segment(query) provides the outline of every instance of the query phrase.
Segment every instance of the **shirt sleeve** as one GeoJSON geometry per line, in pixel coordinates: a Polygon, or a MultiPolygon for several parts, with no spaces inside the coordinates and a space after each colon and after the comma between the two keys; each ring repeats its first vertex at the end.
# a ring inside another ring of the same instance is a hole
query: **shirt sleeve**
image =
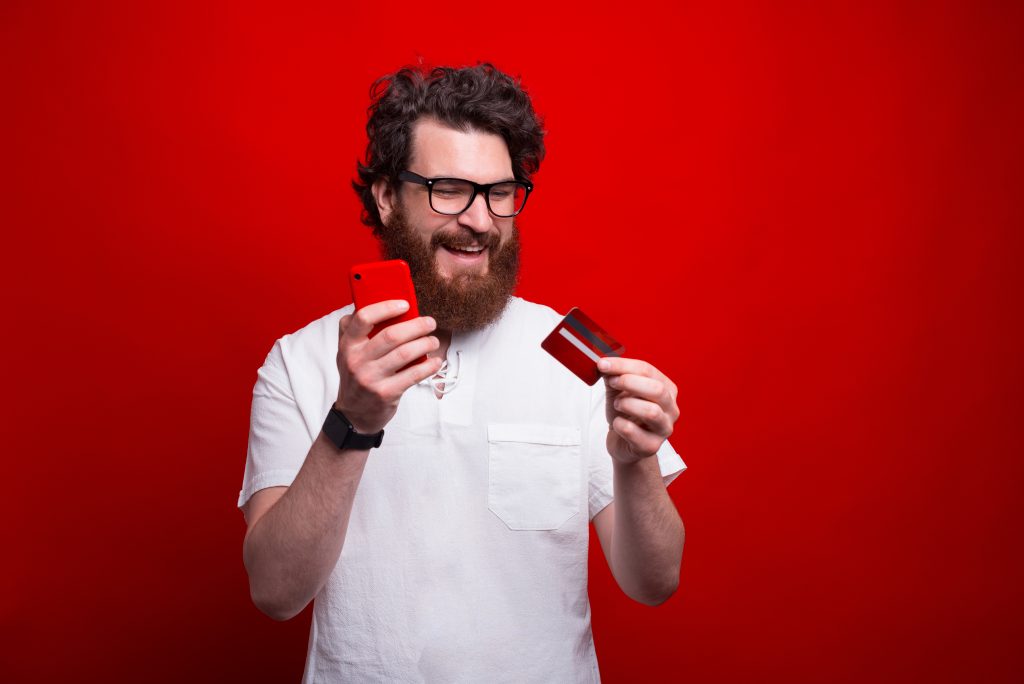
{"type": "Polygon", "coordinates": [[[258,374],[253,393],[246,464],[237,506],[242,507],[256,491],[269,487],[291,485],[303,462],[312,443],[309,431],[296,402],[290,378],[283,357],[281,340],[277,340],[272,348],[258,374]]]}
{"type": "MultiPolygon", "coordinates": [[[[611,455],[607,451],[606,440],[609,427],[605,413],[606,383],[601,379],[592,387],[591,394],[589,431],[587,442],[587,459],[589,482],[589,516],[591,520],[614,499],[614,487],[611,455]]],[[[687,467],[666,438],[656,454],[664,483],[666,487],[687,467]]]]}

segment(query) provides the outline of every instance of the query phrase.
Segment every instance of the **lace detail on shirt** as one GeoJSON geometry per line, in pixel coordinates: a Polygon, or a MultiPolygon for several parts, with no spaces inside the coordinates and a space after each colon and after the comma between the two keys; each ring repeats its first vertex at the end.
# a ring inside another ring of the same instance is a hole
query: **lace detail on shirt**
{"type": "Polygon", "coordinates": [[[435,392],[444,395],[454,390],[458,383],[461,366],[461,351],[456,351],[456,365],[453,373],[447,359],[445,359],[437,372],[432,376],[421,381],[419,384],[431,386],[435,392]]]}

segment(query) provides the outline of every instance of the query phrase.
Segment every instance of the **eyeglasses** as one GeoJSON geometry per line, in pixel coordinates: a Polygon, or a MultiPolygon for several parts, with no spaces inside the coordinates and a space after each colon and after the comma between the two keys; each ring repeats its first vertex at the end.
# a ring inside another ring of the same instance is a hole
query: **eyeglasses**
{"type": "Polygon", "coordinates": [[[447,215],[459,215],[470,207],[478,193],[483,194],[489,211],[497,217],[507,218],[516,216],[522,211],[534,185],[521,181],[505,181],[489,184],[480,184],[457,178],[426,178],[410,171],[402,171],[399,175],[400,180],[427,186],[429,203],[433,211],[447,215]]]}

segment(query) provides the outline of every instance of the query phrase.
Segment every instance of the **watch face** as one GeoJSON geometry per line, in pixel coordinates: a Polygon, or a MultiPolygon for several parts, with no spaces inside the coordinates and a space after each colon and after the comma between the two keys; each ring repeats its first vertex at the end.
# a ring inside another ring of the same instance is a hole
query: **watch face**
{"type": "Polygon", "coordinates": [[[325,420],[323,427],[323,432],[338,449],[344,448],[344,444],[350,426],[343,422],[342,417],[339,417],[340,412],[332,407],[325,420]]]}
{"type": "Polygon", "coordinates": [[[338,449],[351,449],[366,450],[379,447],[382,442],[384,431],[370,435],[357,433],[349,420],[338,410],[332,406],[324,423],[323,431],[338,449]]]}

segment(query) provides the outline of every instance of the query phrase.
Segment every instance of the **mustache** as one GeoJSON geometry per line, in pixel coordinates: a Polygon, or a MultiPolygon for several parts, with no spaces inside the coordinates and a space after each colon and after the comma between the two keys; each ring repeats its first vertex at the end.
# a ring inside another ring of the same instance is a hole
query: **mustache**
{"type": "Polygon", "coordinates": [[[500,246],[500,235],[495,231],[482,235],[467,229],[443,233],[432,234],[430,243],[432,249],[443,246],[451,248],[461,249],[480,246],[494,250],[500,246]]]}

